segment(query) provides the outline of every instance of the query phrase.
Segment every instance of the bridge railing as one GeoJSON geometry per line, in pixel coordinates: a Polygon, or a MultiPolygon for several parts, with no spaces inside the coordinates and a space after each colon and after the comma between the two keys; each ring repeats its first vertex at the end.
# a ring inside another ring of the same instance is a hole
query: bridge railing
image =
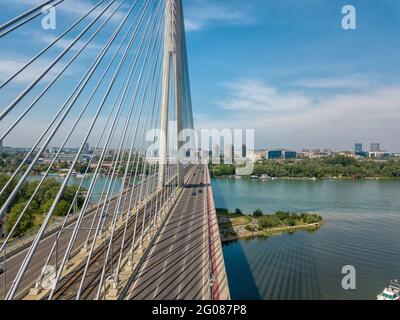
{"type": "Polygon", "coordinates": [[[207,199],[208,226],[209,258],[211,297],[212,300],[230,300],[230,295],[222,249],[222,245],[219,230],[216,212],[209,171],[207,166],[206,171],[207,199]]]}

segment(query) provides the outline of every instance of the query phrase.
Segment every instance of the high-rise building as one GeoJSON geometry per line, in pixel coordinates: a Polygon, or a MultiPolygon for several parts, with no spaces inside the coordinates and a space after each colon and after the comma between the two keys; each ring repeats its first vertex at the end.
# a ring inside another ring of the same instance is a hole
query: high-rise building
{"type": "Polygon", "coordinates": [[[230,144],[231,145],[225,145],[224,152],[224,162],[230,164],[228,163],[233,163],[235,158],[234,155],[234,145],[230,144]]]}
{"type": "Polygon", "coordinates": [[[83,154],[88,154],[90,151],[90,147],[89,143],[85,143],[83,148],[82,151],[83,154]]]}
{"type": "Polygon", "coordinates": [[[242,158],[246,158],[247,156],[247,147],[244,143],[242,146],[242,158]]]}
{"type": "Polygon", "coordinates": [[[355,153],[358,153],[363,152],[363,144],[361,143],[356,143],[355,146],[355,153]]]}
{"type": "Polygon", "coordinates": [[[380,144],[378,143],[371,143],[370,150],[372,152],[379,152],[380,150],[380,144]]]}
{"type": "Polygon", "coordinates": [[[218,144],[214,144],[212,151],[212,156],[215,157],[220,157],[220,146],[218,144]]]}

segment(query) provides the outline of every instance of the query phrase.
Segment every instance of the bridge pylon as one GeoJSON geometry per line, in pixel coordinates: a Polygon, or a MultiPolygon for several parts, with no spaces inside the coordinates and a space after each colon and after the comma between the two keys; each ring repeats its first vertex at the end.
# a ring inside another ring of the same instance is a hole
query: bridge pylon
{"type": "MultiPolygon", "coordinates": [[[[159,183],[160,187],[164,187],[166,179],[166,169],[168,161],[168,136],[169,134],[168,123],[170,108],[170,88],[172,87],[174,91],[175,102],[176,126],[177,147],[179,151],[183,143],[179,138],[179,134],[183,128],[183,102],[184,104],[183,94],[184,90],[183,71],[184,66],[182,53],[183,35],[184,31],[183,22],[182,4],[181,0],[166,0],[165,13],[164,48],[163,67],[162,97],[161,106],[161,130],[159,160],[159,183]],[[171,87],[171,77],[174,80],[171,87]]],[[[177,172],[178,186],[181,187],[184,185],[184,168],[182,163],[179,158],[179,152],[177,152],[176,163],[177,161],[177,172]]]]}

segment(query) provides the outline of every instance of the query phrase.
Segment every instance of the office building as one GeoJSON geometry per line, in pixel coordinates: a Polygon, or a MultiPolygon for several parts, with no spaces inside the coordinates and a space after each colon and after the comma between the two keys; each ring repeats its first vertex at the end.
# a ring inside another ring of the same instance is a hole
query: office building
{"type": "Polygon", "coordinates": [[[371,143],[370,150],[370,152],[379,152],[380,150],[380,144],[378,143],[371,143]]]}
{"type": "Polygon", "coordinates": [[[242,153],[242,158],[246,158],[247,156],[247,148],[245,144],[243,144],[242,147],[242,151],[241,155],[242,153]]]}
{"type": "Polygon", "coordinates": [[[355,153],[359,153],[363,152],[363,144],[361,143],[356,143],[355,146],[355,153]]]}
{"type": "Polygon", "coordinates": [[[90,150],[90,146],[89,143],[85,143],[83,147],[82,152],[84,154],[89,154],[90,150]]]}
{"type": "Polygon", "coordinates": [[[270,160],[275,160],[282,159],[283,154],[282,150],[269,150],[267,154],[267,158],[270,160]]]}
{"type": "Polygon", "coordinates": [[[296,159],[297,157],[297,152],[288,150],[285,150],[283,153],[284,158],[287,159],[296,159]]]}

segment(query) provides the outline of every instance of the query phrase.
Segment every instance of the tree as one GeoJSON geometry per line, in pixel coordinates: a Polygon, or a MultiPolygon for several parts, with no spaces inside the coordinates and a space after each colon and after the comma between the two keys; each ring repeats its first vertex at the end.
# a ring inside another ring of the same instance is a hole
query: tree
{"type": "Polygon", "coordinates": [[[321,222],[322,218],[321,216],[314,214],[306,214],[304,218],[304,222],[308,224],[318,223],[321,222]]]}
{"type": "MultiPolygon", "coordinates": [[[[33,201],[26,211],[24,215],[18,224],[14,232],[14,236],[18,236],[22,235],[31,229],[34,225],[35,216],[34,215],[37,211],[38,207],[37,203],[33,201]]],[[[13,227],[21,213],[24,209],[27,203],[28,202],[22,202],[13,206],[10,212],[7,216],[6,228],[7,232],[11,231],[13,227]]]]}
{"type": "Polygon", "coordinates": [[[277,211],[275,214],[275,215],[278,219],[282,221],[290,218],[290,213],[283,211],[277,211]]]}
{"type": "Polygon", "coordinates": [[[63,169],[68,169],[68,163],[65,161],[64,161],[60,163],[60,168],[63,169]]]}
{"type": "Polygon", "coordinates": [[[235,213],[237,215],[243,215],[242,211],[238,208],[236,208],[235,213]]]}
{"type": "Polygon", "coordinates": [[[279,226],[281,223],[277,217],[273,215],[267,215],[262,217],[261,217],[258,222],[259,226],[264,229],[267,228],[271,228],[279,226]]]}
{"type": "Polygon", "coordinates": [[[263,217],[264,214],[263,213],[261,209],[257,209],[253,212],[253,216],[257,218],[262,217],[263,217]]]}
{"type": "Polygon", "coordinates": [[[284,224],[291,227],[296,225],[296,220],[292,218],[288,218],[290,219],[286,219],[284,222],[284,224]]]}
{"type": "Polygon", "coordinates": [[[70,204],[65,200],[61,200],[56,206],[54,211],[54,215],[59,217],[66,216],[69,210],[70,206],[70,204]]]}

